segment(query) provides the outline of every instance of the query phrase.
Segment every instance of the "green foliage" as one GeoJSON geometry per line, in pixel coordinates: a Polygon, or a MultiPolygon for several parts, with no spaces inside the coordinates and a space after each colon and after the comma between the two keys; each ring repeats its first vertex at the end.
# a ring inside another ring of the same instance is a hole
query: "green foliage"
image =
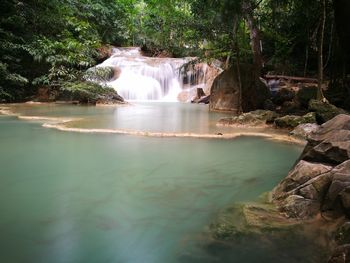
{"type": "Polygon", "coordinates": [[[74,82],[66,82],[61,88],[61,90],[66,97],[68,97],[73,100],[78,100],[79,102],[86,103],[95,103],[99,97],[105,94],[107,94],[114,90],[110,88],[102,86],[96,83],[87,81],[84,82],[78,81],[74,82]]]}
{"type": "MultiPolygon", "coordinates": [[[[256,58],[251,39],[252,29],[248,17],[254,22],[261,39],[262,55],[265,64],[282,74],[313,75],[317,68],[317,45],[320,11],[320,1],[281,0],[149,0],[3,0],[0,3],[0,100],[17,101],[33,94],[38,86],[43,85],[58,88],[66,82],[74,82],[85,79],[93,71],[83,74],[87,69],[95,66],[98,56],[97,50],[102,44],[143,46],[153,55],[196,56],[206,60],[216,58],[233,63],[239,60],[244,63],[251,63],[256,58]]],[[[335,71],[344,76],[343,69],[349,66],[338,63],[332,59],[332,54],[342,57],[334,32],[334,15],[332,1],[327,1],[327,13],[324,52],[326,70],[336,75],[335,71]]]]}
{"type": "Polygon", "coordinates": [[[77,81],[82,77],[83,71],[95,65],[98,54],[96,50],[103,43],[120,43],[127,40],[127,36],[123,30],[128,28],[127,9],[133,1],[122,0],[118,1],[112,0],[99,0],[95,1],[89,0],[30,0],[26,1],[8,0],[2,0],[0,6],[0,99],[8,101],[20,100],[33,93],[38,86],[43,85],[59,88],[65,81],[77,81]]]}

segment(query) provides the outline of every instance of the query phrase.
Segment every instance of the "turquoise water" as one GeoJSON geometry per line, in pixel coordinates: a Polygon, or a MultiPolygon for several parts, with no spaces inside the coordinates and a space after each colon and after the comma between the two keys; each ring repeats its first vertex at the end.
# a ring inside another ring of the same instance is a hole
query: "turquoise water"
{"type": "MultiPolygon", "coordinates": [[[[253,137],[244,137],[231,140],[175,138],[153,138],[108,134],[86,134],[63,132],[43,128],[40,123],[19,120],[14,117],[0,116],[0,123],[0,262],[152,262],[243,262],[229,254],[229,261],[220,258],[203,260],[207,254],[206,249],[200,245],[204,231],[222,209],[235,202],[255,200],[264,192],[272,189],[286,174],[300,153],[301,147],[253,137]]],[[[66,115],[80,115],[79,108],[74,114],[74,108],[61,106],[66,115]]],[[[88,107],[89,115],[102,114],[96,108],[88,107]]],[[[290,258],[295,260],[295,250],[280,252],[290,254],[290,258]]],[[[260,262],[267,262],[271,255],[266,255],[260,262]]],[[[254,253],[256,246],[250,252],[248,244],[245,253],[254,253]]]]}

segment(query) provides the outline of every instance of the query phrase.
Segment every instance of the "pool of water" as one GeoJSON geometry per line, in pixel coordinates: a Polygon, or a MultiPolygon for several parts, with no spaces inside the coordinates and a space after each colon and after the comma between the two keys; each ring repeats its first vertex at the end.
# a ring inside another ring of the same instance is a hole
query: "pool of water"
{"type": "MultiPolygon", "coordinates": [[[[19,120],[15,117],[0,116],[0,262],[164,262],[225,262],[218,257],[204,260],[207,254],[204,247],[200,246],[204,231],[222,209],[235,202],[256,200],[262,193],[271,190],[286,174],[302,150],[300,146],[253,137],[243,137],[232,140],[176,138],[158,138],[108,134],[85,134],[65,132],[43,128],[40,123],[19,120]]],[[[61,106],[53,110],[37,107],[27,108],[27,115],[73,116],[104,117],[105,113],[115,117],[114,108],[104,108],[61,106]]],[[[280,253],[290,255],[290,262],[294,262],[296,250],[288,248],[280,253]]],[[[256,253],[258,245],[245,244],[246,253],[256,253]]],[[[228,253],[229,262],[242,262],[240,258],[228,253]]],[[[261,262],[269,262],[270,254],[264,259],[262,254],[261,262]]],[[[153,127],[150,123],[145,123],[145,127],[153,127]]],[[[237,244],[236,250],[243,245],[237,244]]],[[[301,241],[299,249],[304,246],[301,241]]],[[[180,121],[180,115],[175,120],[180,121]]]]}
{"type": "MultiPolygon", "coordinates": [[[[247,132],[247,129],[236,127],[219,127],[215,125],[221,117],[231,116],[227,113],[210,112],[208,105],[203,105],[184,103],[156,102],[132,102],[128,105],[114,106],[96,106],[98,107],[54,104],[23,104],[5,105],[1,107],[8,107],[12,111],[22,116],[34,116],[62,118],[70,117],[72,120],[64,125],[65,127],[89,130],[89,129],[118,130],[129,132],[138,131],[158,133],[171,133],[180,134],[189,133],[210,135],[214,135],[218,133],[226,134],[230,134],[242,132],[247,132]]],[[[265,132],[267,128],[254,128],[249,132],[265,132]]],[[[268,132],[279,133],[272,130],[268,132]]]]}

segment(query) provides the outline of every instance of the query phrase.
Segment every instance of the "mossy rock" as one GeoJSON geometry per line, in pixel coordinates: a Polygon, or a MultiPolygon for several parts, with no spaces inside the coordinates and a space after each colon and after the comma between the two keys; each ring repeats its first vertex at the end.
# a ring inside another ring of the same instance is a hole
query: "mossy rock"
{"type": "Polygon", "coordinates": [[[233,125],[231,126],[238,125],[243,125],[256,126],[269,124],[274,122],[275,119],[280,116],[276,112],[267,110],[257,110],[245,113],[244,113],[238,116],[225,118],[220,119],[218,124],[223,125],[233,125]]]}
{"type": "Polygon", "coordinates": [[[247,204],[238,204],[233,206],[221,213],[216,221],[210,225],[210,232],[215,239],[226,241],[231,240],[237,240],[249,237],[261,237],[267,234],[287,233],[296,229],[300,225],[297,221],[288,219],[281,215],[273,204],[264,203],[251,203],[247,204]]]}
{"type": "Polygon", "coordinates": [[[281,128],[294,128],[301,124],[308,123],[316,123],[316,117],[315,113],[311,112],[309,113],[308,113],[303,116],[292,115],[288,115],[275,119],[275,123],[276,127],[281,128]]]}
{"type": "Polygon", "coordinates": [[[60,92],[61,92],[60,96],[67,100],[78,101],[83,104],[96,104],[98,101],[112,99],[116,101],[123,101],[123,98],[120,97],[114,89],[109,87],[100,85],[94,82],[84,81],[79,81],[77,82],[69,82],[65,83],[65,85],[61,87],[60,92]]]}
{"type": "Polygon", "coordinates": [[[317,97],[318,87],[316,86],[302,86],[297,93],[297,98],[300,104],[305,108],[307,108],[310,100],[318,98],[317,97]]]}
{"type": "Polygon", "coordinates": [[[335,236],[335,241],[336,241],[338,245],[350,244],[350,222],[346,222],[336,231],[335,236]]]}
{"type": "Polygon", "coordinates": [[[336,116],[340,114],[342,114],[346,113],[345,111],[329,103],[327,103],[317,100],[311,100],[309,103],[309,110],[316,113],[316,119],[318,124],[322,124],[330,120],[336,116]]]}

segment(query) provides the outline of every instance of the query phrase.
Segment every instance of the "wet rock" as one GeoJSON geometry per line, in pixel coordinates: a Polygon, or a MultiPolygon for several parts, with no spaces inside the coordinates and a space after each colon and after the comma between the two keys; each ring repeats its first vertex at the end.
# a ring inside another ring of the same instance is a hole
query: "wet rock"
{"type": "Polygon", "coordinates": [[[340,246],[339,246],[334,250],[332,255],[328,262],[329,263],[349,263],[350,261],[350,245],[348,244],[340,246]]]}
{"type": "Polygon", "coordinates": [[[269,91],[267,87],[258,77],[254,70],[253,65],[241,65],[240,68],[242,89],[242,93],[241,95],[239,85],[236,68],[234,67],[226,70],[216,77],[211,88],[210,106],[210,110],[215,111],[230,111],[235,113],[239,112],[240,106],[244,112],[255,110],[259,108],[263,108],[264,101],[269,98],[269,91]]]}
{"type": "Polygon", "coordinates": [[[230,117],[223,118],[218,121],[218,125],[227,126],[245,125],[252,126],[265,126],[265,125],[273,123],[275,119],[280,116],[276,113],[276,112],[264,110],[255,110],[257,111],[253,111],[245,113],[244,113],[238,116],[230,117]]]}
{"type": "Polygon", "coordinates": [[[103,95],[99,95],[96,101],[96,104],[112,105],[115,104],[123,104],[125,103],[124,98],[123,98],[116,92],[110,91],[112,92],[103,95]]]}
{"type": "Polygon", "coordinates": [[[215,239],[222,240],[235,240],[247,237],[255,236],[258,238],[265,238],[264,234],[282,232],[288,231],[298,226],[298,222],[291,219],[288,219],[278,212],[274,205],[262,203],[250,203],[248,204],[235,205],[222,212],[214,223],[210,225],[210,232],[215,239]]]}
{"type": "Polygon", "coordinates": [[[330,120],[336,116],[340,114],[342,114],[346,113],[345,111],[331,104],[322,102],[323,101],[315,100],[311,100],[309,103],[309,111],[315,112],[316,116],[316,119],[318,124],[322,124],[330,120]]]}
{"type": "Polygon", "coordinates": [[[310,134],[315,132],[319,129],[319,125],[318,125],[314,123],[304,123],[306,124],[301,124],[297,126],[294,130],[290,132],[290,136],[291,135],[297,138],[304,139],[306,140],[310,134]]]}
{"type": "Polygon", "coordinates": [[[294,128],[301,124],[306,123],[314,123],[316,122],[315,115],[314,113],[308,113],[303,116],[289,115],[284,116],[276,119],[275,122],[276,127],[281,128],[294,128]]]}

